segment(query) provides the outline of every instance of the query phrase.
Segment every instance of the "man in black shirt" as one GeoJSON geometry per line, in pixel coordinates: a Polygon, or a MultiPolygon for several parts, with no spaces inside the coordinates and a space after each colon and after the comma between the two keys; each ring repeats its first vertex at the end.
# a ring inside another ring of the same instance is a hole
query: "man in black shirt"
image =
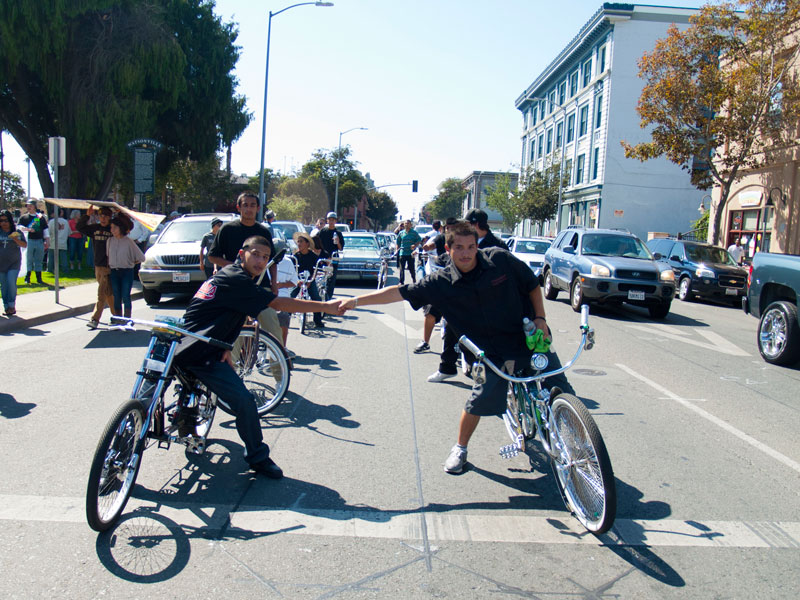
{"type": "MultiPolygon", "coordinates": [[[[544,301],[537,278],[526,264],[502,249],[478,250],[476,229],[466,223],[458,223],[447,234],[447,249],[451,259],[450,265],[411,285],[388,287],[364,296],[351,298],[340,303],[340,310],[350,310],[359,305],[386,304],[406,299],[415,310],[428,303],[439,309],[457,337],[464,334],[485,351],[487,357],[499,366],[513,360],[516,369],[529,365],[531,351],[527,349],[522,325],[524,317],[532,318],[535,325],[549,338],[550,332],[545,319],[544,301]]],[[[457,442],[443,466],[447,473],[461,473],[466,462],[468,442],[482,416],[503,414],[506,407],[507,383],[487,368],[484,385],[475,384],[461,417],[457,442]]],[[[563,374],[548,379],[547,385],[572,393],[572,388],[563,374]]],[[[550,367],[559,368],[560,364],[555,353],[549,353],[550,367]]]]}
{"type": "Polygon", "coordinates": [[[27,232],[26,269],[25,282],[30,285],[31,274],[35,271],[37,283],[43,284],[42,273],[42,264],[49,247],[48,226],[47,218],[39,212],[35,201],[29,200],[26,204],[27,213],[20,218],[18,223],[21,231],[27,232]]]}
{"type": "MultiPolygon", "coordinates": [[[[327,255],[332,256],[334,252],[340,251],[344,249],[344,238],[341,232],[336,229],[337,217],[336,213],[332,211],[327,214],[327,220],[328,226],[321,229],[318,235],[323,250],[327,255]]],[[[338,268],[338,264],[334,261],[332,265],[334,270],[326,283],[325,298],[329,299],[333,296],[338,268]]]]}
{"type": "Polygon", "coordinates": [[[110,225],[113,211],[106,205],[96,211],[91,205],[86,214],[80,217],[76,224],[76,230],[92,240],[94,266],[96,279],[98,285],[97,300],[94,311],[87,325],[92,330],[96,329],[106,304],[113,315],[117,314],[114,309],[113,293],[110,281],[110,271],[106,247],[108,239],[112,237],[110,225]],[[98,223],[89,223],[90,218],[96,213],[98,213],[98,223]]]}
{"type": "MultiPolygon", "coordinates": [[[[338,304],[298,300],[277,296],[268,288],[257,285],[255,281],[265,269],[270,256],[269,240],[260,236],[253,236],[244,241],[237,261],[218,270],[213,277],[204,283],[192,299],[183,317],[187,330],[230,343],[235,343],[247,316],[255,318],[267,308],[289,312],[295,312],[315,310],[337,314],[338,304]]],[[[192,338],[183,341],[175,357],[179,365],[192,373],[214,393],[218,395],[220,407],[235,417],[237,431],[245,446],[245,458],[253,471],[277,479],[283,476],[282,470],[269,458],[269,447],[264,443],[255,402],[234,368],[231,353],[192,338]]]]}
{"type": "MultiPolygon", "coordinates": [[[[252,192],[243,192],[237,199],[237,207],[240,213],[240,218],[225,223],[220,229],[208,253],[208,258],[218,269],[233,263],[236,259],[244,241],[253,236],[262,236],[267,240],[271,256],[275,256],[275,249],[271,232],[266,226],[256,221],[259,208],[258,196],[252,192]]],[[[258,319],[260,326],[274,336],[282,344],[282,332],[278,321],[277,312],[272,309],[265,309],[258,319]]],[[[277,265],[273,264],[261,281],[261,285],[270,289],[277,295],[276,279],[277,265]]]]}

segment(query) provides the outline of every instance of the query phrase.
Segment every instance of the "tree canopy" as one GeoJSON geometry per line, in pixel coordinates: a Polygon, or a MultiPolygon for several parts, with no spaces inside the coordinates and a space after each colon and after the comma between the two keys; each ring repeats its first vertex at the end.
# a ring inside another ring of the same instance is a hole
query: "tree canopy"
{"type": "Polygon", "coordinates": [[[371,191],[368,196],[367,216],[373,223],[375,231],[382,231],[386,226],[395,221],[398,210],[397,205],[388,193],[380,191],[371,191]]]}
{"type": "Polygon", "coordinates": [[[448,178],[441,183],[438,187],[438,193],[433,200],[425,205],[424,210],[429,213],[435,219],[443,220],[449,217],[461,217],[463,210],[463,203],[466,193],[464,189],[460,178],[448,178]]]}
{"type": "Polygon", "coordinates": [[[487,206],[499,212],[503,218],[504,227],[513,230],[527,215],[526,205],[522,201],[521,195],[512,183],[511,175],[505,174],[500,174],[495,179],[495,185],[488,189],[485,200],[487,206]]]}
{"type": "Polygon", "coordinates": [[[53,185],[47,165],[47,137],[60,136],[67,138],[67,167],[60,172],[62,195],[77,197],[105,197],[113,184],[117,165],[130,159],[125,143],[138,137],[153,137],[166,145],[166,151],[159,156],[157,167],[163,174],[178,157],[204,161],[240,135],[251,118],[245,109],[243,99],[235,94],[236,80],[231,73],[238,58],[235,27],[213,16],[213,0],[54,0],[46,3],[27,0],[9,0],[0,4],[0,127],[8,130],[33,162],[44,195],[52,195],[53,185]]]}
{"type": "Polygon", "coordinates": [[[314,180],[322,184],[328,196],[328,210],[332,212],[335,208],[335,201],[336,175],[339,174],[338,182],[339,186],[338,199],[338,206],[344,208],[354,206],[359,199],[367,193],[367,180],[356,167],[356,163],[352,162],[349,158],[351,152],[349,145],[332,150],[319,149],[312,156],[310,160],[303,165],[299,174],[300,179],[314,180]]]}
{"type": "Polygon", "coordinates": [[[740,0],[739,2],[704,6],[697,15],[690,16],[690,27],[683,32],[671,25],[666,38],[658,40],[653,51],[644,55],[639,61],[640,75],[646,82],[637,106],[642,128],[650,128],[651,141],[633,146],[623,141],[626,155],[643,161],[663,156],[690,172],[692,184],[703,190],[718,184],[721,194],[710,229],[712,243],[719,243],[721,218],[733,184],[747,172],[769,165],[792,143],[800,113],[800,88],[797,77],[798,31],[800,24],[800,2],[796,0],[740,0]]]}

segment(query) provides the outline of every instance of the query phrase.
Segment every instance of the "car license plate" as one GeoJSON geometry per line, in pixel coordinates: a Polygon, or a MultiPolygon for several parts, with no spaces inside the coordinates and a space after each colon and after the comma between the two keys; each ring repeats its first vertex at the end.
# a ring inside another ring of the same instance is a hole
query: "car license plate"
{"type": "Polygon", "coordinates": [[[734,296],[738,295],[738,290],[735,288],[726,288],[725,291],[726,295],[734,295],[734,296]]]}
{"type": "Polygon", "coordinates": [[[628,299],[631,300],[637,300],[641,301],[645,300],[645,292],[643,291],[633,290],[629,290],[628,295],[628,299]]]}
{"type": "Polygon", "coordinates": [[[175,282],[189,282],[190,280],[190,273],[186,272],[187,273],[181,273],[177,272],[172,274],[172,281],[175,282]]]}

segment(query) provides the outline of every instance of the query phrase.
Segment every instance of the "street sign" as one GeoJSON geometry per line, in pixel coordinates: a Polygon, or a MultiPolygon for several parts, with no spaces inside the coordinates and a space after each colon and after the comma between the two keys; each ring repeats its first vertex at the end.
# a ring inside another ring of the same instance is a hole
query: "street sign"
{"type": "Polygon", "coordinates": [[[157,152],[163,148],[163,144],[155,140],[148,138],[138,138],[127,143],[127,147],[134,152],[134,194],[154,194],[155,170],[155,156],[157,152]]]}

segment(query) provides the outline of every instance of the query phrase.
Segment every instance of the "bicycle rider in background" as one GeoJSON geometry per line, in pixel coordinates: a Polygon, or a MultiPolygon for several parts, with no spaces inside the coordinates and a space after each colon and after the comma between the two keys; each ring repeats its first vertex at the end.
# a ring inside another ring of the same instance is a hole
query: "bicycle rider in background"
{"type": "MultiPolygon", "coordinates": [[[[297,232],[293,234],[293,239],[297,245],[298,250],[294,255],[297,262],[297,271],[298,275],[305,271],[308,275],[308,292],[311,300],[321,301],[321,297],[314,277],[317,261],[321,258],[325,258],[326,256],[323,250],[317,250],[311,236],[305,232],[297,232]]],[[[317,312],[313,313],[313,323],[317,329],[323,329],[324,325],[321,313],[317,312]]],[[[298,286],[292,293],[292,297],[296,297],[300,290],[298,286]]]]}
{"type": "MultiPolygon", "coordinates": [[[[265,270],[269,260],[270,248],[268,240],[260,236],[252,236],[245,241],[236,261],[218,270],[213,277],[205,282],[193,297],[184,315],[184,329],[233,344],[238,337],[247,316],[255,319],[261,311],[268,307],[281,311],[294,312],[317,310],[337,314],[338,303],[314,302],[276,296],[270,289],[257,285],[255,280],[265,270]]],[[[235,417],[237,431],[245,447],[245,459],[253,471],[274,479],[282,478],[283,472],[270,457],[269,447],[263,440],[255,401],[236,372],[229,352],[193,338],[182,340],[175,357],[177,363],[195,376],[212,392],[218,396],[218,403],[221,408],[235,417]]]]}
{"type": "MultiPolygon", "coordinates": [[[[451,259],[450,265],[411,285],[391,286],[375,292],[341,301],[340,310],[351,310],[359,305],[379,305],[405,300],[416,310],[428,303],[439,309],[457,336],[466,335],[485,351],[487,357],[498,365],[503,365],[512,373],[529,367],[531,354],[527,347],[522,327],[523,317],[529,317],[548,339],[551,334],[546,322],[543,296],[539,287],[538,279],[527,265],[505,250],[496,248],[478,250],[478,233],[469,223],[459,222],[446,233],[446,248],[451,259]]],[[[482,416],[504,414],[506,407],[507,382],[487,369],[485,384],[473,384],[472,392],[461,415],[457,440],[444,464],[444,471],[454,474],[461,473],[466,465],[468,443],[482,416]]],[[[564,375],[560,374],[547,379],[547,387],[573,393],[573,389],[564,375]]],[[[561,366],[555,352],[548,352],[549,363],[555,370],[561,366]]]]}

